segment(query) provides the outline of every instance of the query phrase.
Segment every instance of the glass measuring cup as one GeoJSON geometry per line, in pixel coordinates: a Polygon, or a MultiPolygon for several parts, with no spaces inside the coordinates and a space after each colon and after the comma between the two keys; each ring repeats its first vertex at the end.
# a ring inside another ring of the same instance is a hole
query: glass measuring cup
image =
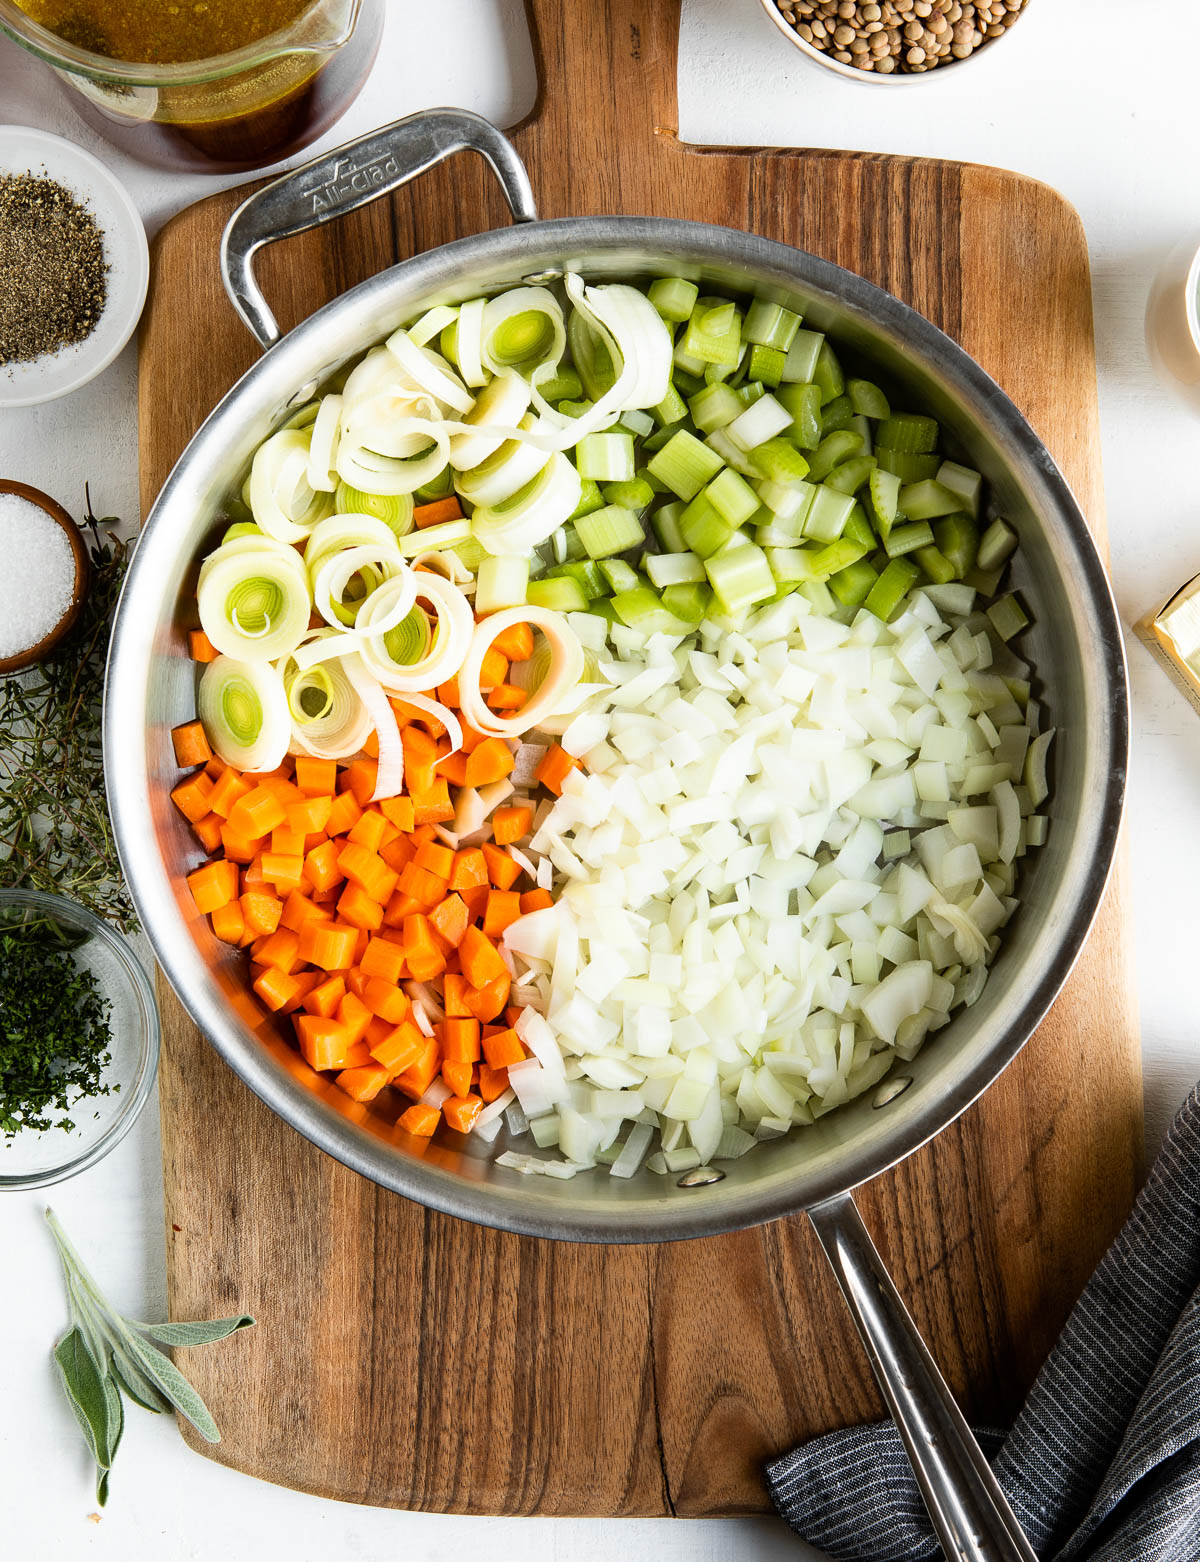
{"type": "Polygon", "coordinates": [[[384,19],[384,0],[314,0],[288,26],[227,53],[170,64],[124,62],[72,43],[35,21],[15,0],[0,0],[0,29],[51,67],[77,95],[77,107],[102,135],[142,162],[214,172],[260,167],[290,155],[315,140],[338,119],[360,91],[377,53],[384,19]]]}

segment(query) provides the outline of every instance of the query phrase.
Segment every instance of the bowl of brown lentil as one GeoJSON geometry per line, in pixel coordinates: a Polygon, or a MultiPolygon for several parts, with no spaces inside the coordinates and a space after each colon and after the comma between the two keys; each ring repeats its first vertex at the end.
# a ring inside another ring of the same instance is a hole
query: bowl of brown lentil
{"type": "Polygon", "coordinates": [[[866,83],[911,82],[973,59],[1004,37],[1023,13],[1028,0],[760,0],[768,16],[795,47],[817,63],[848,78],[866,83]]]}
{"type": "Polygon", "coordinates": [[[65,139],[26,127],[0,124],[0,409],[30,406],[60,397],[90,381],[111,363],[131,337],[144,306],[149,275],[148,243],[139,214],[125,189],[97,158],[65,139]]]}

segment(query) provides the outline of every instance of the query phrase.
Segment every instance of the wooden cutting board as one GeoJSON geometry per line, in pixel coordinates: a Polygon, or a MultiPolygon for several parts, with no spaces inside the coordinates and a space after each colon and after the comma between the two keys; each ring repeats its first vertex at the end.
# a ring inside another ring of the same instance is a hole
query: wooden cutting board
{"type": "MultiPolygon", "coordinates": [[[[205,1454],[249,1473],[319,1494],[379,1505],[477,1513],[728,1515],[767,1509],[761,1462],[804,1436],[882,1414],[867,1365],[803,1216],[725,1238],[653,1247],[566,1246],[504,1235],[430,1213],[362,1180],[313,1148],[259,1103],[207,1046],[163,983],[164,1047],[160,1077],[172,1316],[253,1312],[260,1326],[187,1362],[225,1437],[205,1454]]],[[[825,255],[899,294],[957,338],[1012,394],[1059,459],[1101,538],[1103,518],[1089,275],[1085,239],[1075,212],[1047,186],[996,169],[886,156],[782,150],[707,150],[681,145],[674,132],[678,0],[528,0],[541,85],[538,107],[515,135],[544,217],[619,212],[707,220],[771,236],[825,255]]],[[[1142,1094],[1120,871],[1083,957],[1051,1016],[997,1086],[934,1144],[862,1192],[862,1208],[940,1365],[973,1414],[1001,1421],[1012,1414],[1084,1282],[1129,1208],[1140,1171],[1142,1094]]],[[[228,191],[182,213],[159,237],[141,344],[140,444],[145,508],[207,410],[256,356],[217,281],[217,238],[240,193],[228,191]]],[[[416,251],[509,221],[478,159],[458,157],[391,199],[263,254],[258,268],[285,328],[352,284],[416,251]]]]}

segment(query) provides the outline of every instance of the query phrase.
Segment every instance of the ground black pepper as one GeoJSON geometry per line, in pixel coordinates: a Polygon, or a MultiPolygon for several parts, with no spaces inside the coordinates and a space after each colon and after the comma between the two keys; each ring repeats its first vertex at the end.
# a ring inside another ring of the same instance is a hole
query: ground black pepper
{"type": "Polygon", "coordinates": [[[92,214],[67,190],[49,178],[27,173],[0,175],[0,365],[26,362],[87,339],[99,320],[107,298],[107,272],[103,236],[92,214]]]}

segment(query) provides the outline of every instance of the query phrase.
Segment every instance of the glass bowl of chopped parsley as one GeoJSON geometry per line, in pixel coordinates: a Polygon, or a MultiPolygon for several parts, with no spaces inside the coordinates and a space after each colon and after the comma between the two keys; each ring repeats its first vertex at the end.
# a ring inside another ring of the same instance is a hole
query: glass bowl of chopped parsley
{"type": "Polygon", "coordinates": [[[153,1087],[159,1052],[158,1016],[152,986],[130,946],[110,925],[82,906],[45,892],[0,889],[0,1189],[26,1189],[61,1181],[95,1164],[124,1137],[138,1117],[153,1087]]]}

